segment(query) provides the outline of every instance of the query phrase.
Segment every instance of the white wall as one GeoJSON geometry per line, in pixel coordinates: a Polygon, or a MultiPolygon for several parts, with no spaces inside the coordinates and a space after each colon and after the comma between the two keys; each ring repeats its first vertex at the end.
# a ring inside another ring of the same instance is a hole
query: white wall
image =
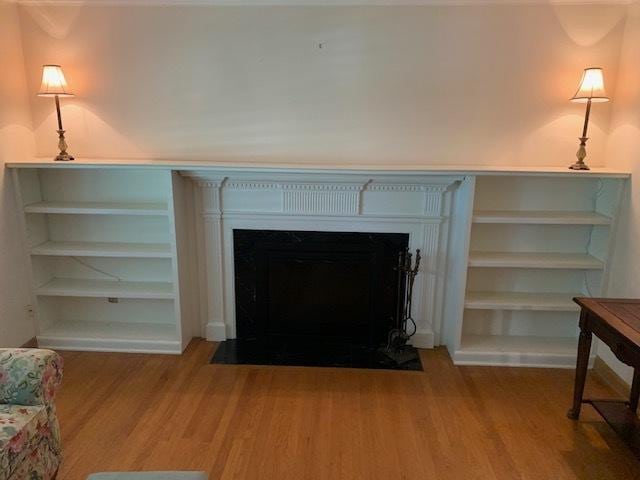
{"type": "Polygon", "coordinates": [[[0,346],[20,346],[35,335],[35,329],[32,321],[26,312],[25,306],[30,303],[29,282],[22,249],[20,232],[16,214],[13,187],[9,173],[4,168],[4,162],[32,156],[34,151],[33,137],[31,129],[31,118],[28,105],[26,84],[17,8],[15,4],[0,2],[0,63],[3,67],[3,75],[0,84],[0,325],[0,346]]]}
{"type": "MultiPolygon", "coordinates": [[[[227,7],[205,6],[20,6],[20,13],[38,154],[51,157],[55,152],[55,122],[51,100],[36,97],[42,63],[62,63],[77,97],[63,103],[71,154],[88,157],[137,157],[343,163],[565,165],[573,162],[583,115],[583,107],[569,102],[585,66],[603,65],[610,85],[614,83],[626,9],[623,5],[472,5],[411,7],[227,7]]],[[[600,104],[594,111],[588,162],[602,166],[610,106],[600,104]]]]}
{"type": "MultiPolygon", "coordinates": [[[[632,172],[632,181],[623,199],[619,230],[617,234],[612,266],[612,274],[609,295],[615,297],[640,298],[640,4],[630,6],[630,13],[626,25],[620,63],[618,83],[613,100],[613,114],[607,148],[607,165],[632,172]]],[[[632,370],[618,362],[608,348],[604,346],[599,349],[600,356],[626,380],[631,381],[632,370]]]]}

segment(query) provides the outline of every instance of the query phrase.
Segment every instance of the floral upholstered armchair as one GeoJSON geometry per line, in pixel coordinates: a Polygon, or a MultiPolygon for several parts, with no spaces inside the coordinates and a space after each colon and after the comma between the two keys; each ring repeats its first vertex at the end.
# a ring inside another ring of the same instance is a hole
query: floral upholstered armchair
{"type": "Polygon", "coordinates": [[[60,433],[53,400],[62,378],[62,358],[53,351],[37,349],[0,349],[0,480],[49,480],[55,478],[61,459],[60,433]]]}

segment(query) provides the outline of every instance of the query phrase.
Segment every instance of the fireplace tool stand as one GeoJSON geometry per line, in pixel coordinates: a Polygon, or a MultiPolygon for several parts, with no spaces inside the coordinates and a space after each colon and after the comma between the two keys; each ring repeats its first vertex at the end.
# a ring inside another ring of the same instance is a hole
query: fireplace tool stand
{"type": "Polygon", "coordinates": [[[401,357],[405,351],[409,340],[416,332],[417,328],[416,324],[412,316],[412,301],[414,282],[418,273],[421,259],[420,250],[416,250],[415,259],[415,265],[413,262],[413,255],[408,248],[400,252],[398,258],[398,308],[396,318],[396,326],[388,333],[387,354],[393,357],[401,357]],[[411,323],[411,334],[408,327],[411,323]]]}

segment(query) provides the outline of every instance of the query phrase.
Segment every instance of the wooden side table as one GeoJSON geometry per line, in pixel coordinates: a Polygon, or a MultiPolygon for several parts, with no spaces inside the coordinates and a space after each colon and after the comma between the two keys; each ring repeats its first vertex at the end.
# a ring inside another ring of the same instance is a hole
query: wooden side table
{"type": "Polygon", "coordinates": [[[636,414],[640,393],[640,300],[618,299],[599,299],[579,297],[573,300],[581,306],[579,343],[575,379],[573,405],[567,414],[570,419],[579,419],[582,403],[591,404],[640,459],[640,421],[636,414]],[[593,333],[609,346],[618,359],[634,368],[634,376],[629,401],[583,399],[583,396],[588,367],[592,337],[593,333]]]}

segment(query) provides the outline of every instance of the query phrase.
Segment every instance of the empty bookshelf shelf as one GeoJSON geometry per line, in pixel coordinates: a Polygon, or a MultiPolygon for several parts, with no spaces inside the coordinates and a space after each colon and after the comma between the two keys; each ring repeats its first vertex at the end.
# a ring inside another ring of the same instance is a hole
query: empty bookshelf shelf
{"type": "Polygon", "coordinates": [[[467,292],[465,303],[465,308],[470,309],[513,310],[548,311],[578,311],[579,307],[572,301],[573,297],[581,295],[577,293],[542,293],[500,292],[467,292]]]}
{"type": "Polygon", "coordinates": [[[512,224],[538,224],[561,225],[609,225],[611,221],[610,217],[594,212],[549,211],[520,211],[498,210],[486,210],[482,211],[476,211],[473,216],[473,223],[512,224]]]}
{"type": "Polygon", "coordinates": [[[60,320],[42,330],[38,336],[38,341],[41,348],[94,350],[99,351],[108,351],[174,353],[181,353],[181,347],[175,324],[145,323],[128,322],[78,321],[60,320]]]}
{"type": "Polygon", "coordinates": [[[470,252],[468,265],[471,267],[494,267],[517,268],[536,268],[559,269],[589,269],[598,270],[603,268],[603,262],[588,254],[574,253],[517,252],[470,252]]]}
{"type": "Polygon", "coordinates": [[[97,242],[65,242],[49,241],[32,248],[31,255],[64,256],[114,257],[149,258],[172,258],[171,248],[169,244],[97,242]]]}
{"type": "Polygon", "coordinates": [[[87,279],[74,279],[56,278],[37,289],[37,294],[43,296],[86,297],[106,297],[141,299],[172,299],[175,297],[172,284],[168,282],[146,282],[91,280],[87,279]]]}
{"type": "Polygon", "coordinates": [[[140,215],[163,216],[168,215],[168,208],[166,203],[126,203],[104,202],[70,202],[44,201],[24,206],[25,213],[67,214],[117,215],[140,215]]]}
{"type": "Polygon", "coordinates": [[[541,367],[549,366],[570,368],[575,367],[575,361],[577,353],[577,339],[572,337],[563,337],[555,336],[551,337],[494,335],[463,335],[460,347],[454,354],[456,364],[463,365],[503,365],[541,367]]]}

